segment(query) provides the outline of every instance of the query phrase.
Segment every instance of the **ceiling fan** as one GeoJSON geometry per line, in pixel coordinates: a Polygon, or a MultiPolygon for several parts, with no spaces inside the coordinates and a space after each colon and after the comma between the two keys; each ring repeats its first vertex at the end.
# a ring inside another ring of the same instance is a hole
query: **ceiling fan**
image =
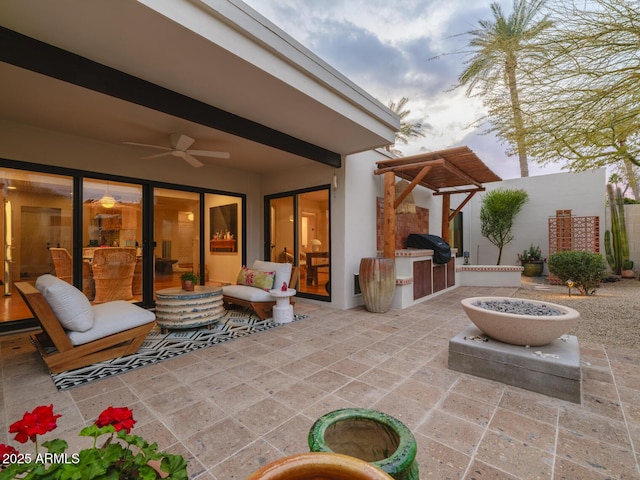
{"type": "Polygon", "coordinates": [[[192,138],[183,134],[172,133],[170,136],[170,147],[166,147],[157,145],[152,145],[133,142],[124,142],[125,144],[130,145],[164,150],[164,152],[144,157],[142,159],[150,159],[157,158],[169,155],[184,159],[188,163],[195,168],[202,167],[204,164],[194,156],[221,158],[229,158],[230,154],[225,152],[202,150],[190,150],[189,147],[196,141],[192,138]]]}

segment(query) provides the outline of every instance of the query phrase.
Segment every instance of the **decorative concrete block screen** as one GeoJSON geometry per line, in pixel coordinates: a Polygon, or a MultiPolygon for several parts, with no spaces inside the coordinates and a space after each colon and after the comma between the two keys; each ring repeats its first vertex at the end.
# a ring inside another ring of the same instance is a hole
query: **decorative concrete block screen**
{"type": "MultiPolygon", "coordinates": [[[[549,236],[549,255],[559,252],[575,250],[592,252],[596,253],[600,253],[600,234],[599,217],[595,216],[572,216],[571,210],[556,210],[556,217],[550,217],[548,222],[549,236]]],[[[548,281],[552,284],[561,284],[560,280],[550,273],[548,281]]]]}

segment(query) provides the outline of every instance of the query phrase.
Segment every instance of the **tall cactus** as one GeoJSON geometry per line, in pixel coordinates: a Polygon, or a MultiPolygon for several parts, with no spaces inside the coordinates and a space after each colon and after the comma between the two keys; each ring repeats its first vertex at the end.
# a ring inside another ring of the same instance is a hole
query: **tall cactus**
{"type": "Polygon", "coordinates": [[[629,259],[629,247],[627,237],[626,224],[624,212],[624,201],[620,189],[616,188],[615,193],[612,185],[607,183],[607,192],[611,214],[611,231],[607,230],[604,237],[606,257],[609,265],[615,274],[620,275],[622,271],[624,261],[629,259]]]}

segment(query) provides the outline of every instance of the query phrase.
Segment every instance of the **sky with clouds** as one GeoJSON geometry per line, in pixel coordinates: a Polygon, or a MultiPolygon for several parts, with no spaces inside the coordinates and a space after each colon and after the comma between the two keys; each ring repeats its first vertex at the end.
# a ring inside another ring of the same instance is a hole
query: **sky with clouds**
{"type": "MultiPolygon", "coordinates": [[[[385,105],[406,96],[410,99],[406,107],[411,111],[409,118],[423,122],[425,137],[396,146],[406,155],[463,145],[467,145],[503,179],[520,177],[517,157],[506,157],[506,146],[493,136],[482,135],[482,128],[473,130],[468,126],[483,115],[484,109],[479,99],[466,97],[464,88],[452,89],[464,67],[464,53],[468,38],[464,33],[477,27],[479,20],[492,18],[488,0],[243,0],[250,6],[385,105]]],[[[559,167],[540,167],[530,162],[530,176],[559,172],[559,167]]],[[[513,0],[494,0],[501,4],[505,15],[510,15],[513,0]]]]}

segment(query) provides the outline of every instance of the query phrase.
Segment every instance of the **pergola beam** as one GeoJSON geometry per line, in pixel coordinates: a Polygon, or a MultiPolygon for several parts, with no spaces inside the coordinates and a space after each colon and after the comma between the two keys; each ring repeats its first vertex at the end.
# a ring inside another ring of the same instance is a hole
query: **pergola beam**
{"type": "Polygon", "coordinates": [[[432,160],[404,165],[392,166],[376,169],[374,172],[375,175],[383,174],[389,171],[399,172],[408,170],[412,170],[425,167],[442,166],[446,163],[444,159],[435,159],[437,160],[432,160]]]}
{"type": "Polygon", "coordinates": [[[395,198],[394,206],[394,210],[398,208],[401,203],[421,181],[429,172],[433,167],[429,165],[422,168],[418,175],[414,178],[406,189],[402,192],[400,196],[395,198]]]}

